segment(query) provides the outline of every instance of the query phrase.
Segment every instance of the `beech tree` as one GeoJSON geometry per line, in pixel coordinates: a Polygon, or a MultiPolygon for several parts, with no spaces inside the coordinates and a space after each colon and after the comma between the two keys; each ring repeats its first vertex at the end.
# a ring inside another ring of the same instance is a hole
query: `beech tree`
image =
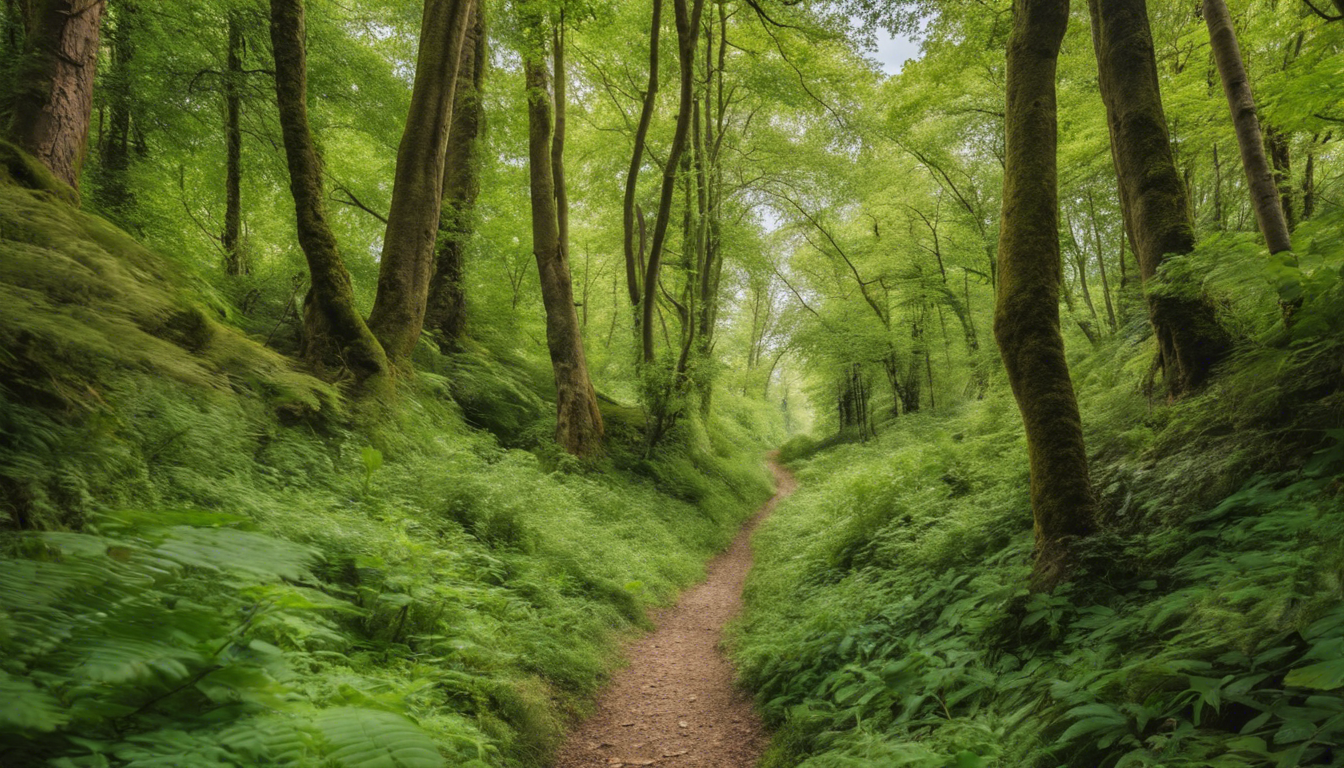
{"type": "Polygon", "coordinates": [[[1048,589],[1067,577],[1073,560],[1072,541],[1093,531],[1094,502],[1079,412],[1066,360],[1058,317],[1061,273],[1057,179],[1056,66],[1069,15],[1069,0],[1016,0],[1007,48],[1004,180],[994,332],[1025,427],[1028,445],[1036,548],[1033,579],[1037,588],[1048,589]]]}
{"type": "Polygon", "coordinates": [[[351,375],[357,386],[382,387],[390,369],[385,351],[355,308],[351,278],[340,256],[337,241],[328,223],[324,202],[321,162],[313,142],[308,122],[304,0],[271,0],[271,36],[275,62],[277,103],[296,214],[298,239],[306,258],[310,275],[310,286],[303,304],[303,356],[317,371],[331,379],[351,375]]]}
{"type": "Polygon", "coordinates": [[[452,119],[444,164],[443,202],[439,225],[439,239],[434,258],[434,270],[427,301],[425,326],[439,334],[441,344],[450,349],[460,341],[466,330],[465,292],[463,288],[465,252],[474,229],[475,205],[480,191],[478,142],[484,117],[483,88],[488,52],[483,5],[486,0],[476,0],[463,45],[455,89],[452,119]]]}
{"type": "Polygon", "coordinates": [[[6,119],[6,134],[14,143],[40,160],[62,181],[77,189],[89,132],[101,25],[106,3],[102,0],[32,0],[20,5],[23,41],[4,111],[6,119]]]}
{"type": "Polygon", "coordinates": [[[1292,247],[1288,225],[1281,202],[1279,188],[1265,150],[1264,140],[1248,77],[1242,58],[1231,16],[1224,0],[1202,0],[1202,11],[1209,33],[1212,50],[1232,118],[1257,222],[1271,254],[1289,251],[1292,247]]]}
{"type": "Polygon", "coordinates": [[[378,290],[368,323],[394,363],[406,362],[420,337],[427,303],[436,239],[443,202],[444,169],[459,64],[470,13],[476,0],[425,0],[410,108],[397,156],[397,166],[379,271],[378,290]]]}
{"type": "Polygon", "coordinates": [[[532,228],[532,249],[537,263],[546,315],[546,338],[556,386],[557,416],[556,439],[565,450],[577,456],[593,456],[601,450],[604,428],[594,388],[590,380],[578,316],[576,311],[568,257],[562,237],[556,182],[553,107],[545,58],[546,42],[550,36],[545,16],[532,0],[526,0],[521,9],[524,27],[522,58],[527,100],[529,149],[528,153],[532,228]]]}
{"type": "MultiPolygon", "coordinates": [[[[1190,253],[1195,245],[1194,225],[1188,207],[1188,190],[1175,165],[1163,108],[1146,0],[1088,0],[1102,99],[1105,105],[1114,165],[1118,179],[1125,229],[1139,261],[1141,280],[1152,289],[1159,269],[1166,256],[1190,253]]],[[[1230,349],[1230,339],[1218,323],[1212,304],[1193,286],[1174,286],[1147,292],[1147,302],[1169,393],[1176,397],[1202,385],[1230,349]]]]}

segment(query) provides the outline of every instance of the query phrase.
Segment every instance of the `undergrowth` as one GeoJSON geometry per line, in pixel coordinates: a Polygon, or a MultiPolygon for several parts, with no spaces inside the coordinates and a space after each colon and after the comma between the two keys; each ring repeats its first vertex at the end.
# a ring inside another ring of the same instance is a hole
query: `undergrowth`
{"type": "Polygon", "coordinates": [[[356,406],[229,325],[230,307],[212,305],[208,291],[101,220],[0,180],[0,495],[0,764],[7,766],[531,766],[541,765],[607,674],[622,636],[645,625],[644,608],[669,601],[769,492],[769,476],[756,458],[769,436],[751,430],[753,405],[723,395],[711,430],[695,422],[647,458],[637,440],[638,411],[608,404],[612,446],[601,464],[581,464],[545,446],[554,427],[540,363],[476,347],[448,359],[424,347],[394,401],[356,406]]]}
{"type": "Polygon", "coordinates": [[[801,488],[762,526],[735,649],[743,679],[778,732],[764,766],[822,768],[896,766],[1214,766],[1222,768],[1344,764],[1344,429],[1339,410],[1344,371],[1339,248],[1344,220],[1337,212],[1298,231],[1303,267],[1269,264],[1245,236],[1220,237],[1171,267],[1201,274],[1243,342],[1208,392],[1171,405],[1144,396],[1152,349],[1141,317],[1105,346],[1072,354],[1101,508],[1102,533],[1087,541],[1075,579],[1052,594],[1027,591],[1032,541],[1025,444],[1014,403],[1002,390],[951,412],[900,417],[864,446],[796,439],[781,452],[797,469],[801,488]],[[1281,322],[1280,301],[1297,305],[1290,325],[1281,322]]]}

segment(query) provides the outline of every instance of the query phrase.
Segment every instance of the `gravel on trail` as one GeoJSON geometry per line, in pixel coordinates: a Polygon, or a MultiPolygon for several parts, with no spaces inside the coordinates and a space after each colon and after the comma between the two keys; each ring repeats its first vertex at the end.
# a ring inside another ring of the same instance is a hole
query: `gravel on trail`
{"type": "Polygon", "coordinates": [[[729,548],[709,563],[706,581],[684,592],[677,604],[652,616],[657,629],[626,648],[629,665],[618,672],[600,695],[595,713],[570,736],[559,752],[554,768],[618,768],[622,766],[666,766],[670,768],[750,768],[757,763],[768,741],[766,730],[752,707],[751,698],[734,685],[734,671],[719,646],[724,627],[741,608],[743,586],[752,562],[750,538],[755,528],[796,485],[792,476],[772,459],[769,464],[778,484],[775,496],[745,524],[729,548]]]}

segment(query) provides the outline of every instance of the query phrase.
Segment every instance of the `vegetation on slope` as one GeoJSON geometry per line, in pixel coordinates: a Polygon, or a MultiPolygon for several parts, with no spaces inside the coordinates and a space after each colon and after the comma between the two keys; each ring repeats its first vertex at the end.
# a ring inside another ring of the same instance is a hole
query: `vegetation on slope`
{"type": "Polygon", "coordinates": [[[481,349],[448,358],[421,347],[418,368],[393,401],[353,404],[219,319],[230,311],[205,288],[107,223],[54,200],[52,181],[44,191],[0,182],[0,336],[0,473],[10,530],[0,534],[0,757],[4,765],[539,765],[612,665],[614,645],[624,631],[644,625],[644,607],[669,600],[769,491],[768,476],[753,458],[770,435],[750,431],[763,417],[726,393],[710,431],[697,423],[646,459],[638,435],[638,411],[611,406],[610,419],[627,425],[601,465],[581,465],[550,445],[544,366],[481,349]],[[509,446],[468,422],[507,431],[509,446]]]}
{"type": "Polygon", "coordinates": [[[1244,338],[1240,350],[1208,392],[1173,403],[1154,402],[1140,390],[1154,344],[1141,318],[1109,342],[1072,360],[1101,508],[1102,532],[1086,541],[1075,579],[1051,593],[1027,591],[1033,537],[1021,423],[1007,392],[995,387],[984,401],[890,421],[874,441],[830,446],[796,438],[782,452],[797,468],[801,488],[762,528],[737,651],[743,676],[768,718],[781,728],[767,766],[1283,766],[1339,764],[1344,724],[1344,507],[1338,478],[1344,469],[1340,390],[1344,373],[1340,276],[1342,215],[1336,212],[1298,231],[1305,273],[1262,262],[1245,239],[1222,235],[1168,267],[1202,273],[1244,338]],[[1279,298],[1304,302],[1290,328],[1277,319],[1279,298]]]}

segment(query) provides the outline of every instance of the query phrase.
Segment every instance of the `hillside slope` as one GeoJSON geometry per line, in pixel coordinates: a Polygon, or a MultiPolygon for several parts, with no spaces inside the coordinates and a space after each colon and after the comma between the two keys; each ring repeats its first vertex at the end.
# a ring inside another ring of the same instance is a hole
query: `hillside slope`
{"type": "MultiPolygon", "coordinates": [[[[0,763],[7,765],[345,766],[540,765],[611,668],[617,639],[645,623],[644,607],[665,602],[700,575],[703,563],[771,490],[761,461],[762,438],[741,427],[749,418],[721,419],[646,459],[633,439],[638,413],[612,405],[613,446],[601,465],[580,465],[539,444],[549,413],[538,365],[479,349],[450,359],[425,350],[394,402],[354,403],[230,324],[234,310],[203,283],[102,220],[71,208],[69,192],[20,154],[0,146],[0,593],[0,763]]],[[[723,396],[723,409],[747,408],[723,396]]]]}

